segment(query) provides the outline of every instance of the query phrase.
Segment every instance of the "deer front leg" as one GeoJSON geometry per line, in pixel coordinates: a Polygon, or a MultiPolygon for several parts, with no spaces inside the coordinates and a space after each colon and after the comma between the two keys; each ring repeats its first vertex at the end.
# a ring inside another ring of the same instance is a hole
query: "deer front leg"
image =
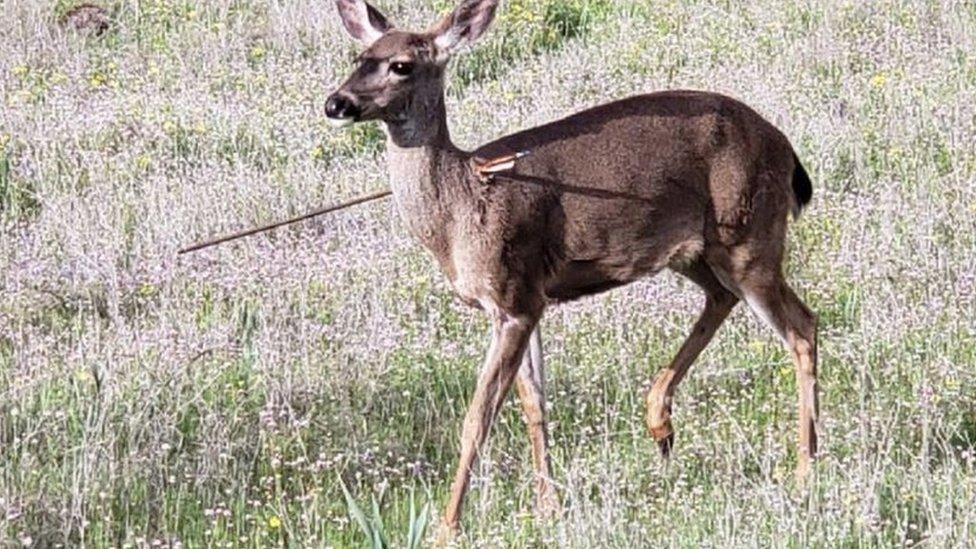
{"type": "Polygon", "coordinates": [[[674,441],[674,431],[670,420],[672,399],[676,389],[690,367],[711,340],[718,329],[738,302],[738,298],[722,286],[708,267],[701,261],[679,271],[707,291],[706,304],[693,329],[668,367],[658,373],[646,400],[647,412],[646,423],[651,436],[657,441],[664,456],[669,457],[674,441]]]}
{"type": "Polygon", "coordinates": [[[517,374],[531,333],[536,325],[538,317],[516,317],[501,313],[494,319],[492,341],[477,387],[464,420],[461,442],[461,455],[447,508],[443,519],[442,540],[454,534],[458,528],[462,504],[469,485],[471,471],[481,446],[487,437],[493,422],[508,390],[517,374]]]}
{"type": "Polygon", "coordinates": [[[516,380],[516,386],[520,399],[530,439],[535,480],[536,504],[538,514],[546,519],[560,514],[561,508],[552,480],[551,464],[548,451],[548,434],[546,422],[546,413],[544,369],[540,328],[537,326],[532,333],[528,347],[525,352],[516,380]]]}

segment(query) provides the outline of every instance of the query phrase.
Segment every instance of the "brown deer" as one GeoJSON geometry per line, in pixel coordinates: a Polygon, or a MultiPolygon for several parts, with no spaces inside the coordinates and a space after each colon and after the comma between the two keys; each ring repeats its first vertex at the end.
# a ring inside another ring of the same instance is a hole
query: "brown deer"
{"type": "Polygon", "coordinates": [[[749,107],[726,96],[696,91],[666,91],[624,99],[494,141],[473,152],[461,151],[450,140],[444,98],[445,67],[450,56],[482,35],[492,20],[499,0],[466,0],[440,23],[423,33],[396,30],[380,12],[362,0],[335,0],[346,30],[366,46],[351,77],[326,101],[327,118],[338,125],[374,120],[384,122],[388,136],[389,176],[397,209],[409,232],[431,252],[463,301],[486,311],[492,319],[492,341],[462,428],[460,461],[443,521],[446,532],[456,531],[473,464],[511,384],[515,382],[529,429],[540,513],[558,511],[547,448],[540,318],[548,305],[602,292],[670,267],[705,290],[705,309],[670,365],[658,374],[647,397],[647,426],[667,457],[674,440],[670,409],[676,387],[738,301],[742,300],[784,340],[795,361],[799,395],[799,477],[806,476],[817,446],[816,318],[786,283],[781,269],[789,213],[796,216],[812,196],[811,183],[786,136],[749,107]],[[502,166],[507,171],[488,177],[480,168],[488,160],[509,157],[524,151],[531,154],[502,166]]]}

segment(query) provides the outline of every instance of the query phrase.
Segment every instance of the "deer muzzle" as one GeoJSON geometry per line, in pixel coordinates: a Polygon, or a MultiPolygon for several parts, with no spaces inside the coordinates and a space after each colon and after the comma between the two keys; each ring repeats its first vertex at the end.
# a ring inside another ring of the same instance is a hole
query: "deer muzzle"
{"type": "Polygon", "coordinates": [[[325,113],[328,121],[334,126],[339,127],[343,127],[353,123],[357,120],[362,113],[361,109],[353,99],[340,93],[335,93],[328,98],[325,105],[325,113]]]}

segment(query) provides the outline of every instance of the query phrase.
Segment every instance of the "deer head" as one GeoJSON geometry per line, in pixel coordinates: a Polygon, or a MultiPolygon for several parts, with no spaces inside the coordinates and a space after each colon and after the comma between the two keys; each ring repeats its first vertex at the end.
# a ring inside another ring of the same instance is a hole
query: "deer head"
{"type": "Polygon", "coordinates": [[[348,33],[367,47],[357,58],[355,71],[327,100],[325,109],[328,120],[339,127],[361,121],[378,120],[385,122],[394,138],[397,134],[410,141],[427,142],[443,129],[446,135],[446,122],[444,112],[444,71],[449,58],[460,49],[479,38],[493,19],[498,0],[464,0],[457,9],[432,28],[423,32],[410,32],[398,30],[375,8],[363,0],[335,0],[339,14],[348,33]]]}

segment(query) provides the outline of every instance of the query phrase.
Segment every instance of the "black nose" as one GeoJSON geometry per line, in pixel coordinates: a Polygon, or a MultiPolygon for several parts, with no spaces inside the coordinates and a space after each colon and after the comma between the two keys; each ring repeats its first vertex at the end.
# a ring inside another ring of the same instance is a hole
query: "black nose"
{"type": "Polygon", "coordinates": [[[358,106],[350,99],[342,95],[334,94],[328,98],[325,107],[326,116],[335,119],[344,119],[357,117],[360,113],[358,106]]]}

